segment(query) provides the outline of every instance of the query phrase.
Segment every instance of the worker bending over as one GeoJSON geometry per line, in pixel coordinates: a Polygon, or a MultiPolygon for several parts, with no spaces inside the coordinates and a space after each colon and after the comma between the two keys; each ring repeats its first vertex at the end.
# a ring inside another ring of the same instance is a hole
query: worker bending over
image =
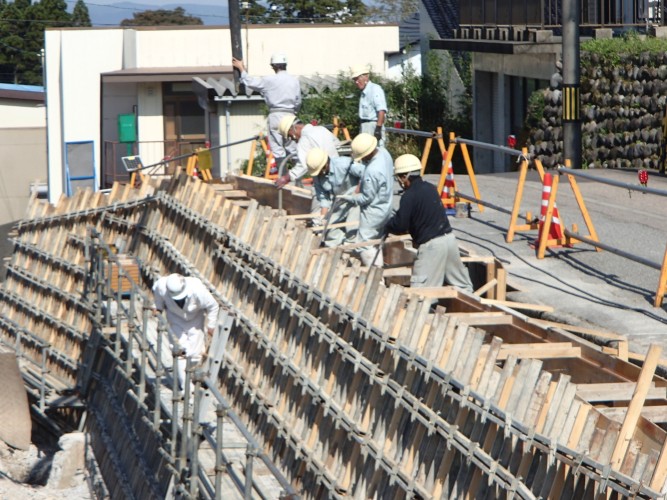
{"type": "Polygon", "coordinates": [[[213,335],[217,320],[219,308],[218,303],[206,287],[199,279],[192,277],[186,277],[175,273],[158,279],[153,286],[154,303],[156,311],[166,311],[166,317],[172,332],[177,338],[182,352],[178,360],[178,374],[180,385],[184,386],[186,364],[189,357],[194,364],[201,361],[206,349],[206,334],[213,335]]]}
{"type": "MultiPolygon", "coordinates": [[[[364,166],[358,193],[343,195],[339,197],[360,208],[359,226],[356,241],[362,242],[380,238],[384,235],[384,227],[391,214],[394,181],[392,160],[388,151],[384,148],[378,146],[378,141],[373,135],[362,133],[355,137],[351,144],[352,158],[364,166]]],[[[366,246],[358,249],[359,257],[365,266],[375,265],[381,267],[383,264],[382,253],[377,246],[366,246]]]]}
{"type": "Polygon", "coordinates": [[[306,161],[308,152],[315,147],[322,149],[331,157],[339,157],[337,148],[340,146],[340,141],[326,127],[318,125],[306,124],[294,116],[286,116],[281,121],[279,127],[279,131],[284,138],[289,139],[296,142],[297,162],[293,168],[287,173],[277,179],[275,183],[278,188],[282,188],[291,181],[293,182],[299,179],[305,175],[307,171],[306,161]]]}
{"type": "Polygon", "coordinates": [[[293,116],[299,111],[302,101],[300,85],[298,79],[287,72],[287,56],[282,53],[276,53],[271,56],[270,64],[275,74],[262,77],[253,77],[249,76],[242,61],[232,57],[232,66],[240,71],[240,82],[250,89],[255,90],[261,93],[268,108],[268,144],[278,166],[284,157],[296,151],[295,145],[287,143],[279,131],[279,125],[282,119],[287,116],[293,116]]]}
{"type": "Polygon", "coordinates": [[[353,162],[350,157],[341,156],[330,158],[325,150],[318,148],[314,148],[309,151],[306,161],[309,175],[313,178],[315,193],[320,209],[319,217],[313,220],[313,225],[324,225],[324,218],[328,219],[326,232],[323,236],[324,246],[331,247],[343,244],[349,237],[349,231],[342,227],[331,227],[344,223],[350,223],[359,219],[359,210],[348,202],[337,198],[341,195],[351,194],[356,188],[363,173],[363,166],[353,162]]]}
{"type": "Polygon", "coordinates": [[[410,283],[410,287],[438,287],[446,283],[460,288],[469,292],[473,291],[472,285],[468,271],[461,260],[458,245],[436,187],[421,178],[421,161],[415,156],[408,153],[397,158],[394,165],[394,173],[400,185],[405,191],[400,201],[399,209],[387,223],[386,228],[387,233],[400,234],[410,233],[414,246],[418,251],[417,257],[414,263],[410,283]]]}

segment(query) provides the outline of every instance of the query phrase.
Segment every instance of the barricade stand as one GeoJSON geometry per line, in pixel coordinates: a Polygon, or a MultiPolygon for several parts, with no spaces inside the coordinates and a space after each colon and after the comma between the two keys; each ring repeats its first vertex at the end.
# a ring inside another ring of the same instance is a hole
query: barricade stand
{"type": "Polygon", "coordinates": [[[277,177],[277,174],[270,174],[272,164],[275,165],[275,160],[266,140],[264,135],[260,135],[256,140],[251,142],[250,156],[246,170],[246,175],[251,176],[256,152],[257,142],[260,144],[264,152],[266,159],[266,168],[263,177],[266,178],[273,178],[277,177]]]}
{"type": "Polygon", "coordinates": [[[207,181],[213,180],[212,179],[211,171],[212,163],[211,153],[209,149],[203,148],[198,148],[188,159],[186,170],[187,175],[196,177],[198,172],[201,176],[202,180],[207,181]]]}
{"type": "MultiPolygon", "coordinates": [[[[522,154],[520,158],[519,174],[519,178],[506,239],[506,243],[511,243],[517,231],[539,230],[539,219],[533,218],[531,212],[527,212],[524,218],[526,223],[521,225],[517,224],[517,219],[520,215],[519,211],[521,203],[529,165],[527,152],[527,148],[522,148],[522,154]]],[[[540,161],[535,159],[535,167],[539,174],[542,182],[544,181],[544,170],[540,161]]]]}
{"type": "Polygon", "coordinates": [[[338,116],[334,116],[333,121],[333,132],[332,130],[333,135],[337,137],[342,130],[343,136],[346,141],[350,141],[351,139],[350,133],[344,123],[341,122],[338,116]]]}
{"type": "Polygon", "coordinates": [[[663,302],[664,296],[667,290],[667,248],[666,248],[660,275],[658,287],[656,294],[654,305],[656,307],[661,307],[663,302]]]}
{"type": "MultiPolygon", "coordinates": [[[[471,185],[475,198],[481,201],[481,198],[470,156],[465,142],[460,142],[456,137],[454,133],[450,133],[449,142],[449,146],[445,149],[442,137],[442,129],[438,128],[440,135],[438,142],[443,153],[443,160],[441,173],[437,188],[439,193],[442,193],[444,188],[450,163],[451,163],[455,150],[457,144],[460,144],[461,151],[463,155],[464,161],[471,185]]],[[[459,202],[459,199],[454,192],[454,197],[442,199],[443,205],[459,202]]],[[[480,212],[484,212],[484,206],[480,203],[476,203],[480,212]]],[[[430,146],[427,141],[427,145],[430,146]]]]}

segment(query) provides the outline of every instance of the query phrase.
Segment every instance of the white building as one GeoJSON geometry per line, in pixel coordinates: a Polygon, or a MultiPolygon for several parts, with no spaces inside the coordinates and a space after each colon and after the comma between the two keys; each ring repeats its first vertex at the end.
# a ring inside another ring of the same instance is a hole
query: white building
{"type": "MultiPolygon", "coordinates": [[[[124,173],[120,157],[138,153],[146,166],[168,157],[187,154],[210,138],[212,146],[240,141],[265,131],[264,103],[259,96],[228,96],[206,115],[193,90],[193,79],[232,79],[230,31],[228,27],[189,26],[178,27],[47,29],[45,38],[48,138],[49,197],[51,201],[79,186],[107,187],[124,173]]],[[[251,75],[265,75],[272,72],[268,62],[272,53],[278,51],[287,53],[290,73],[301,76],[335,76],[357,64],[369,64],[375,71],[387,69],[386,53],[396,52],[399,47],[398,27],[394,25],[353,26],[347,25],[253,25],[242,30],[244,59],[251,75]]],[[[222,175],[239,170],[243,161],[249,158],[250,142],[217,150],[214,156],[214,175],[222,175]]]]}
{"type": "Polygon", "coordinates": [[[0,190],[0,226],[14,222],[23,217],[31,194],[31,188],[35,188],[40,183],[46,183],[47,178],[46,165],[46,112],[44,104],[44,92],[42,86],[0,84],[0,147],[0,186],[4,189],[0,190]]]}

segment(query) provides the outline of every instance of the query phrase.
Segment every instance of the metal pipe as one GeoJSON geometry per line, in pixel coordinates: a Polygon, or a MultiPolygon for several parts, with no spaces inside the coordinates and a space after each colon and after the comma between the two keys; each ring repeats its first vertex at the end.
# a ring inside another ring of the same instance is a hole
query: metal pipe
{"type": "Polygon", "coordinates": [[[215,455],[215,500],[222,500],[222,475],[224,471],[222,460],[223,438],[223,423],[227,412],[223,404],[218,404],[216,408],[216,432],[215,455]]]}
{"type": "Polygon", "coordinates": [[[183,387],[183,403],[182,420],[180,456],[181,469],[187,469],[187,445],[190,438],[192,416],[190,408],[191,386],[192,363],[190,356],[185,356],[185,373],[183,387]]]}
{"type": "Polygon", "coordinates": [[[515,156],[522,156],[524,155],[522,151],[507,147],[508,146],[500,146],[496,145],[473,140],[458,137],[454,139],[454,142],[461,144],[464,144],[480,148],[497,152],[500,152],[515,156]]]}
{"type": "Polygon", "coordinates": [[[199,420],[199,410],[201,406],[202,390],[202,379],[200,373],[194,373],[194,395],[192,423],[190,435],[190,462],[191,466],[190,481],[190,494],[193,498],[197,498],[198,494],[198,485],[199,481],[198,477],[199,471],[198,450],[201,439],[200,439],[202,432],[199,420]]]}
{"type": "Polygon", "coordinates": [[[418,136],[419,137],[434,138],[438,138],[443,136],[433,132],[428,132],[416,130],[407,129],[390,127],[385,127],[385,131],[394,133],[398,134],[418,136]]]}
{"type": "MultiPolygon", "coordinates": [[[[290,153],[282,159],[281,163],[278,167],[278,178],[282,177],[284,174],[284,169],[286,165],[289,160],[296,156],[296,153],[290,153]]],[[[282,201],[283,203],[282,189],[278,189],[278,210],[282,210],[282,201]]],[[[268,164],[267,167],[268,169],[268,164]]]]}
{"type": "Polygon", "coordinates": [[[575,238],[585,243],[598,247],[615,254],[628,259],[658,270],[662,269],[661,264],[657,263],[636,255],[624,251],[601,242],[593,240],[587,237],[571,231],[564,227],[564,234],[569,237],[575,238]]]}
{"type": "Polygon", "coordinates": [[[246,454],[245,481],[244,500],[252,500],[252,492],[253,460],[257,453],[255,449],[252,444],[248,444],[246,454]]]}
{"type": "Polygon", "coordinates": [[[178,405],[180,400],[178,374],[178,365],[177,348],[175,345],[172,350],[172,390],[171,441],[171,458],[177,472],[175,479],[176,481],[179,479],[178,474],[180,474],[180,463],[177,446],[178,430],[178,405]]]}
{"type": "Polygon", "coordinates": [[[667,190],[663,190],[636,185],[610,179],[606,179],[592,175],[583,171],[565,167],[558,167],[557,172],[561,175],[566,174],[581,178],[598,182],[605,184],[630,190],[631,191],[635,191],[667,197],[667,190]]]}
{"type": "Polygon", "coordinates": [[[142,313],[141,342],[140,350],[141,354],[139,381],[139,397],[142,402],[144,401],[146,394],[146,378],[147,356],[148,347],[147,334],[149,315],[149,309],[143,306],[142,313]]]}
{"type": "Polygon", "coordinates": [[[155,376],[156,386],[154,389],[154,405],[153,426],[155,431],[159,431],[161,423],[161,398],[160,389],[163,376],[164,378],[165,373],[162,361],[162,347],[164,330],[161,323],[158,320],[157,333],[156,358],[156,365],[155,376]]]}

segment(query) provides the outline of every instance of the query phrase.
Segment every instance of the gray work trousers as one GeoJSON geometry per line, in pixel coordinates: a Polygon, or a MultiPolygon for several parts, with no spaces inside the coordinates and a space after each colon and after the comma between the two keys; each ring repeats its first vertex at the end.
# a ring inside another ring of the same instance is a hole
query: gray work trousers
{"type": "Polygon", "coordinates": [[[446,284],[458,287],[469,292],[473,291],[471,280],[467,269],[461,260],[458,245],[454,235],[451,231],[449,234],[434,238],[419,246],[417,257],[414,263],[410,283],[410,287],[437,287],[446,284]]]}

